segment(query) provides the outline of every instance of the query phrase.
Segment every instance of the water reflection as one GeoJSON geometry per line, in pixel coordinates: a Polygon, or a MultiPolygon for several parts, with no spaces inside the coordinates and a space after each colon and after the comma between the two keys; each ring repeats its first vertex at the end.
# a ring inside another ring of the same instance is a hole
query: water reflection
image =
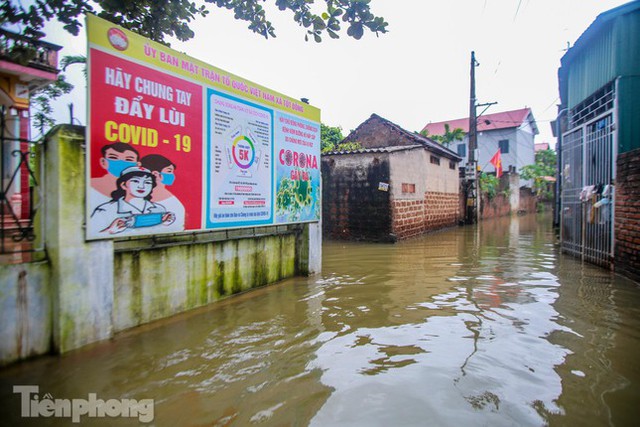
{"type": "Polygon", "coordinates": [[[329,265],[346,258],[353,266],[352,282],[367,288],[358,295],[356,305],[374,307],[370,312],[378,311],[371,320],[368,313],[347,320],[335,312],[356,312],[346,304],[350,297],[332,296],[342,306],[326,304],[322,324],[338,333],[317,351],[317,359],[311,363],[323,370],[321,381],[335,390],[313,420],[312,425],[356,424],[361,425],[472,425],[541,425],[549,413],[563,413],[555,402],[562,392],[562,381],[555,369],[570,352],[546,339],[552,332],[568,329],[556,322],[558,315],[552,304],[558,299],[559,281],[548,269],[553,267],[555,255],[548,235],[538,233],[535,220],[522,218],[516,219],[506,233],[504,221],[488,223],[483,230],[459,229],[399,244],[389,253],[378,247],[365,250],[349,244],[327,245],[325,252],[329,265]]]}
{"type": "MultiPolygon", "coordinates": [[[[481,228],[457,228],[394,245],[327,242],[324,248],[323,276],[291,280],[237,297],[197,312],[138,330],[107,343],[60,358],[45,358],[0,371],[0,416],[12,425],[25,424],[19,417],[19,399],[10,392],[12,384],[36,384],[56,397],[83,397],[91,392],[103,397],[155,398],[155,425],[313,425],[317,426],[460,425],[631,425],[637,419],[640,396],[640,369],[635,356],[640,349],[640,292],[635,284],[557,253],[548,219],[531,216],[485,222],[481,228]]],[[[96,425],[135,425],[134,419],[87,420],[96,425]]],[[[66,420],[38,419],[33,424],[67,425],[66,420]]]]}

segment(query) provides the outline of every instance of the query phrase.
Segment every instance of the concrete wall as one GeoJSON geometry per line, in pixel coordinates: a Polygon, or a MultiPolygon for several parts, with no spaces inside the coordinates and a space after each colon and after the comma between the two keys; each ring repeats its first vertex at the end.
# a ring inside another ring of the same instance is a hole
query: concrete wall
{"type": "Polygon", "coordinates": [[[615,196],[615,248],[614,267],[616,271],[640,282],[640,148],[619,155],[617,161],[617,168],[615,196]]]}
{"type": "Polygon", "coordinates": [[[297,235],[293,232],[258,237],[197,244],[170,246],[140,250],[117,252],[115,256],[115,284],[113,318],[113,325],[116,332],[166,317],[214,302],[231,295],[294,276],[299,270],[296,260],[297,235]]]}
{"type": "Polygon", "coordinates": [[[37,236],[44,236],[46,261],[13,265],[0,265],[0,366],[31,356],[53,352],[62,353],[111,337],[116,332],[202,306],[234,294],[299,274],[310,274],[321,271],[321,228],[319,224],[307,224],[249,229],[169,235],[113,241],[84,241],[85,181],[84,128],[76,126],[56,127],[49,135],[38,158],[44,160],[43,175],[38,177],[45,199],[43,227],[36,230],[37,236]]]}
{"type": "Polygon", "coordinates": [[[49,264],[45,262],[32,263],[15,265],[0,265],[0,366],[14,361],[49,352],[51,348],[52,326],[52,291],[49,278],[50,272],[49,264]]]}
{"type": "Polygon", "coordinates": [[[53,350],[62,353],[101,340],[109,338],[113,335],[111,320],[113,304],[113,241],[102,241],[86,242],[84,238],[85,194],[84,128],[77,126],[62,126],[54,129],[47,137],[44,148],[44,176],[41,182],[45,190],[44,228],[45,244],[51,272],[50,277],[53,300],[53,350]]]}

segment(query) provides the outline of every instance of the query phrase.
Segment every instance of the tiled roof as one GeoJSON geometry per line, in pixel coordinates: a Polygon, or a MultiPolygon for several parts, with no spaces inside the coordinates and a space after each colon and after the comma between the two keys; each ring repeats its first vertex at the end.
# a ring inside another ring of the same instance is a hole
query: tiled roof
{"type": "MultiPolygon", "coordinates": [[[[522,109],[482,115],[478,119],[478,132],[519,127],[525,122],[531,113],[531,108],[524,108],[522,109]]],[[[429,135],[443,135],[445,132],[445,124],[448,124],[451,131],[457,128],[461,128],[467,134],[469,130],[469,117],[459,119],[449,120],[427,124],[423,129],[428,131],[429,135]]],[[[535,129],[535,122],[532,115],[531,119],[535,129]]]]}
{"type": "MultiPolygon", "coordinates": [[[[454,152],[429,138],[421,135],[415,132],[408,131],[396,124],[374,113],[364,122],[359,126],[356,130],[368,122],[372,120],[378,120],[383,124],[394,130],[413,143],[412,145],[419,145],[436,154],[449,158],[458,162],[463,159],[454,152]]],[[[350,135],[344,139],[349,139],[350,135]]],[[[390,149],[395,147],[386,147],[390,149]]]]}

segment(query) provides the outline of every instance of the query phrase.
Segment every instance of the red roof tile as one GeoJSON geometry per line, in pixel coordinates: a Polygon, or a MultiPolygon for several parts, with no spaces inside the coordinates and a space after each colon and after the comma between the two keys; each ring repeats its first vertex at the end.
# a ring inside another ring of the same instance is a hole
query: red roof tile
{"type": "MultiPolygon", "coordinates": [[[[521,126],[525,121],[531,112],[530,107],[517,110],[482,115],[478,120],[478,126],[477,130],[480,132],[498,129],[506,129],[521,126]]],[[[451,130],[461,128],[464,132],[468,132],[469,128],[469,118],[464,118],[432,123],[427,124],[423,129],[428,131],[428,135],[441,135],[445,133],[445,129],[444,125],[448,124],[451,130]]]]}

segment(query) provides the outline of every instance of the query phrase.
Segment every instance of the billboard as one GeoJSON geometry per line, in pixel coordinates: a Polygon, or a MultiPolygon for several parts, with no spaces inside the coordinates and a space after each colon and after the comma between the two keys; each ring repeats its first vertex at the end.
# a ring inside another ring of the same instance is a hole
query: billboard
{"type": "Polygon", "coordinates": [[[320,217],[320,111],[316,108],[192,58],[89,14],[87,18],[88,50],[88,116],[86,224],[87,240],[318,221],[320,217]]]}

